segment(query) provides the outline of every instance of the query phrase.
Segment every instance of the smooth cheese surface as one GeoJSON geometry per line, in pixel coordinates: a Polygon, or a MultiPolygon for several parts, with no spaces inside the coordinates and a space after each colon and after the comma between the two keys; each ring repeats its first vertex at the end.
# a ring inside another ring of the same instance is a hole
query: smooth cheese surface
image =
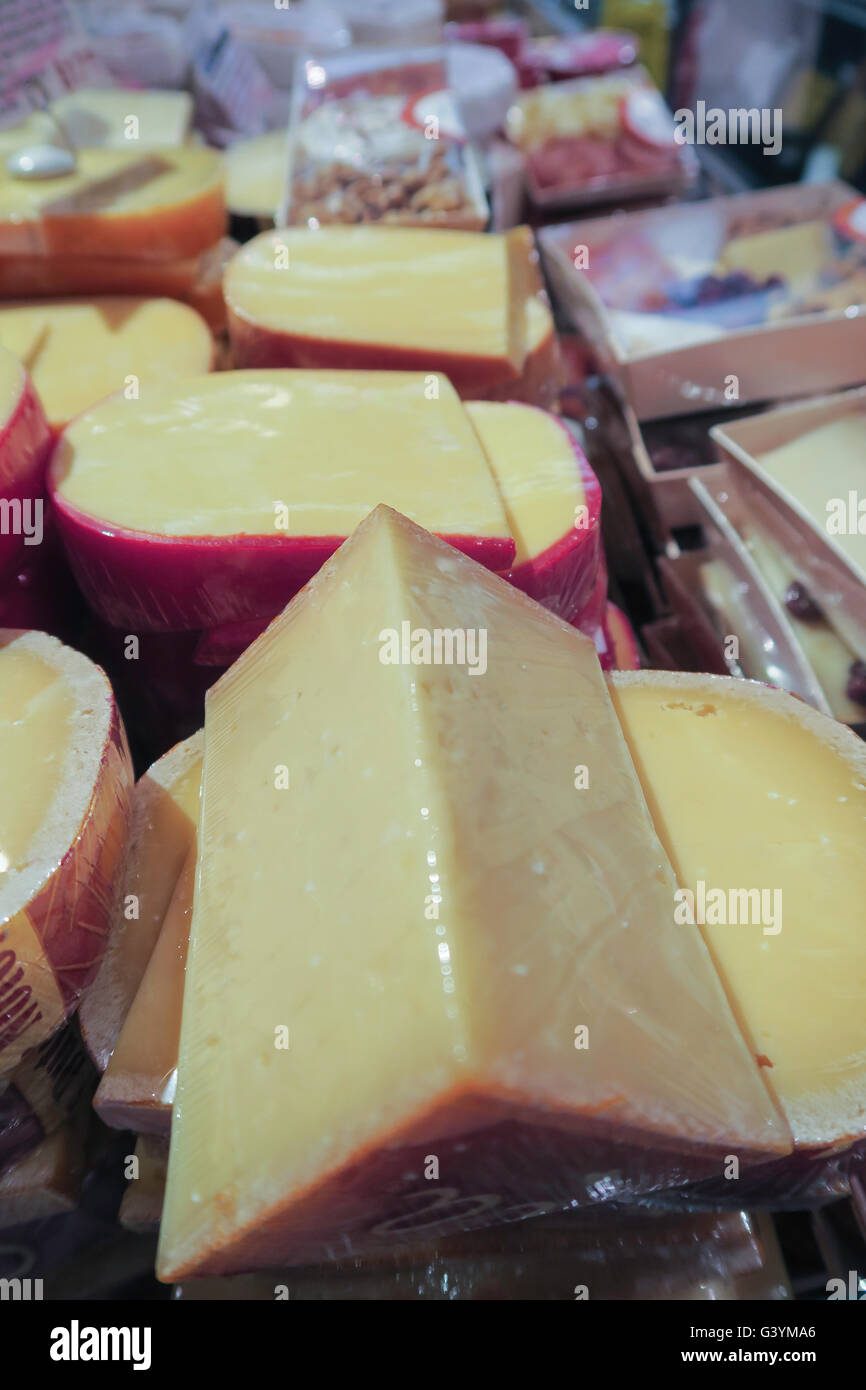
{"type": "Polygon", "coordinates": [[[849,492],[862,497],[866,483],[866,415],[855,411],[807,432],[786,444],[756,457],[761,468],[803,508],[821,533],[832,538],[834,542],[862,571],[866,573],[866,535],[857,528],[847,527],[852,534],[839,534],[831,526],[832,504],[842,502],[847,519],[849,492]]]}
{"type": "Polygon", "coordinates": [[[282,229],[259,236],[240,249],[224,276],[227,302],[239,316],[273,331],[321,340],[451,352],[458,356],[498,359],[519,369],[524,355],[523,301],[512,294],[513,243],[504,235],[432,229],[324,227],[316,230],[282,229]]]}
{"type": "Polygon", "coordinates": [[[120,1122],[140,1130],[168,1133],[171,1120],[171,1108],[174,1098],[186,959],[193,900],[197,853],[193,840],[175,886],[160,933],[95,1098],[95,1108],[110,1124],[120,1122]]]}
{"type": "Polygon", "coordinates": [[[115,524],[166,535],[347,535],[379,501],[397,506],[429,528],[443,534],[509,537],[508,523],[481,446],[449,381],[439,376],[437,397],[429,399],[430,376],[412,373],[317,372],[274,369],[217,374],[143,392],[138,401],[110,400],[71,424],[54,458],[62,496],[78,508],[115,524]]]}
{"type": "Polygon", "coordinates": [[[89,301],[73,299],[0,306],[0,345],[16,355],[30,373],[50,423],[58,428],[111,393],[125,390],[134,376],[138,384],[206,373],[213,357],[213,340],[206,324],[193,309],[174,300],[108,296],[89,301]]]}
{"type": "Polygon", "coordinates": [[[550,1107],[581,1126],[596,1116],[658,1136],[677,1150],[688,1140],[787,1150],[788,1139],[733,1020],[702,940],[673,925],[674,878],[654,831],[590,641],[388,508],[379,508],[208,695],[198,869],[187,975],[159,1277],[249,1266],[248,1261],[287,1255],[279,1234],[316,1184],[410,1128],[421,1137],[479,1125],[472,1097],[488,1096],[525,1110],[550,1107]],[[474,676],[469,661],[423,665],[383,662],[390,632],[405,622],[415,630],[458,629],[486,632],[485,672],[474,676]],[[593,1043],[585,1052],[575,1048],[575,1026],[586,1023],[593,1043]],[[589,765],[590,787],[576,791],[573,768],[589,765]]]}
{"type": "Polygon", "coordinates": [[[114,906],[111,928],[100,968],[84,997],[79,1011],[84,1040],[100,1072],[105,1070],[150,959],[190,846],[195,844],[200,792],[203,736],[200,731],[168,751],[136,783],[132,798],[132,811],[120,889],[114,906]]]}
{"type": "Polygon", "coordinates": [[[483,445],[503,501],[510,528],[516,544],[515,565],[539,555],[568,533],[575,524],[576,509],[586,501],[573,443],[564,427],[552,416],[536,408],[515,403],[468,402],[465,407],[483,445]]]}
{"type": "Polygon", "coordinates": [[[0,796],[0,869],[4,873],[25,868],[33,845],[58,791],[58,780],[73,732],[74,695],[61,672],[37,654],[13,643],[0,647],[0,766],[3,770],[4,793],[0,796]]]}
{"type": "Polygon", "coordinates": [[[866,1127],[866,1040],[863,1023],[866,962],[866,757],[853,735],[783,693],[726,678],[666,679],[660,672],[654,679],[617,677],[611,691],[654,818],[682,886],[696,892],[699,880],[712,890],[766,890],[768,911],[726,906],[727,924],[710,922],[701,928],[771,1088],[780,1099],[798,1142],[820,1145],[866,1127]],[[781,931],[772,931],[776,889],[781,893],[781,931]]]}

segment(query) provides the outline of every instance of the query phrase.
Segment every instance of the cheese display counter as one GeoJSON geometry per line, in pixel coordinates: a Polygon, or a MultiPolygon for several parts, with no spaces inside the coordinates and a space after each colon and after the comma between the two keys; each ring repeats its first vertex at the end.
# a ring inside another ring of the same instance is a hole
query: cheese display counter
{"type": "Polygon", "coordinates": [[[36,48],[0,28],[0,264],[0,1287],[34,1279],[48,1302],[125,1298],[155,1305],[271,1301],[827,1302],[844,1254],[866,1276],[863,1187],[866,1158],[866,202],[857,168],[823,163],[744,190],[705,159],[685,81],[709,11],[601,3],[583,23],[550,5],[334,6],[333,21],[302,6],[153,15],[148,77],[133,14],[66,16],[61,46],[36,48]],[[805,1267],[802,1232],[821,1250],[805,1267]]]}

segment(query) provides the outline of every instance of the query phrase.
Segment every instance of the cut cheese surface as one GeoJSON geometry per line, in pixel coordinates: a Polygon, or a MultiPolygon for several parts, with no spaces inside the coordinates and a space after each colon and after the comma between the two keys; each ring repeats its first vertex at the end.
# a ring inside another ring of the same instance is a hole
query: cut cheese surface
{"type": "Polygon", "coordinates": [[[515,564],[519,564],[542,553],[569,532],[574,525],[578,507],[585,502],[583,483],[576,462],[574,446],[564,427],[550,414],[527,405],[486,402],[468,402],[466,409],[484,448],[498,485],[516,547],[515,564]]]}
{"type": "MultiPolygon", "coordinates": [[[[167,1195],[158,1266],[161,1279],[271,1265],[294,1254],[299,1226],[342,1240],[340,1218],[317,1207],[323,1182],[411,1134],[420,1142],[482,1129],[501,1106],[578,1133],[599,1123],[638,1132],[661,1147],[736,1145],[763,1152],[787,1151],[791,1143],[731,1015],[705,945],[673,924],[675,881],[652,825],[590,641],[504,583],[387,508],[378,508],[208,695],[198,869],[186,983],[167,1195]],[[422,657],[427,633],[430,664],[402,660],[401,642],[413,632],[422,657]],[[589,786],[575,790],[577,765],[589,768],[589,786]],[[580,1025],[589,1029],[588,1050],[574,1044],[580,1025]]],[[[383,1200],[373,1181],[368,1205],[383,1200]]]]}
{"type": "Polygon", "coordinates": [[[15,642],[0,647],[0,761],[8,787],[16,792],[0,797],[0,867],[5,872],[23,869],[31,858],[41,829],[57,792],[57,766],[66,760],[75,730],[75,698],[62,673],[42,656],[15,642]]]}
{"type": "Polygon", "coordinates": [[[170,750],[139,779],[133,793],[130,829],[121,884],[113,912],[112,928],[99,971],[80,1006],[81,1029],[88,1049],[100,1072],[105,1069],[148,964],[190,846],[195,842],[200,790],[203,738],[200,731],[170,750]]]}
{"type": "Polygon", "coordinates": [[[207,325],[194,310],[174,300],[108,297],[88,301],[76,299],[41,301],[0,307],[0,345],[16,355],[29,372],[51,425],[59,427],[106,396],[127,389],[133,376],[140,391],[150,382],[200,374],[209,369],[213,355],[213,341],[207,325]]]}
{"type": "Polygon", "coordinates": [[[697,894],[699,883],[725,893],[724,918],[715,923],[708,906],[703,932],[769,1086],[780,1100],[797,1141],[805,1146],[831,1143],[866,1130],[866,1050],[862,1003],[866,989],[866,758],[862,744],[844,728],[784,693],[730,678],[644,673],[614,676],[612,694],[657,827],[684,888],[697,894]],[[766,895],[760,905],[730,896],[759,889],[766,895]]]}
{"type": "Polygon", "coordinates": [[[97,1112],[107,1124],[143,1132],[168,1134],[171,1122],[171,1107],[174,1099],[185,970],[197,857],[194,840],[178,878],[157,941],[93,1103],[97,1112]]]}
{"type": "Polygon", "coordinates": [[[297,535],[345,536],[381,501],[389,502],[439,534],[509,538],[507,519],[483,451],[454,389],[447,380],[413,373],[316,372],[275,369],[217,374],[142,393],[139,401],[109,400],[74,422],[62,436],[52,467],[61,497],[83,511],[117,525],[173,536],[256,534],[287,538],[297,535]],[[431,400],[430,381],[435,379],[438,391],[431,400]]]}
{"type": "Polygon", "coordinates": [[[866,483],[866,417],[860,412],[852,412],[805,433],[786,444],[757,456],[761,468],[803,509],[823,535],[830,537],[839,548],[862,572],[866,573],[866,532],[847,525],[841,533],[832,525],[834,504],[848,520],[849,493],[862,497],[866,483]]]}
{"type": "Polygon", "coordinates": [[[494,359],[518,372],[524,356],[523,298],[512,294],[514,243],[505,235],[431,229],[332,227],[317,229],[283,229],[262,234],[245,245],[230,264],[225,275],[225,294],[232,312],[249,322],[278,333],[318,340],[448,352],[456,356],[494,359]]]}

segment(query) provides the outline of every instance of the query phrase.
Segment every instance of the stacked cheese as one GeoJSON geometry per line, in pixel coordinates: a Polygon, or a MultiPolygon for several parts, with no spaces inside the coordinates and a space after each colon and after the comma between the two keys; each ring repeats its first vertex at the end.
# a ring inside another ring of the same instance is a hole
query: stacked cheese
{"type": "Polygon", "coordinates": [[[414,370],[446,373],[462,397],[520,400],[544,406],[553,405],[562,383],[553,320],[543,295],[532,235],[522,227],[501,235],[447,230],[328,226],[315,231],[293,228],[264,233],[245,245],[226,268],[225,293],[237,366],[244,367],[292,366],[414,370]]]}
{"type": "Polygon", "coordinates": [[[122,725],[106,677],[83,656],[43,633],[0,630],[0,857],[0,1174],[16,1165],[15,1183],[34,1198],[52,1179],[66,1147],[61,1138],[44,1149],[41,1145],[70,1122],[91,1087],[92,1070],[67,1023],[97,970],[110,928],[110,911],[125,844],[132,774],[122,725]],[[26,1157],[25,1170],[16,1166],[26,1157]]]}
{"type": "Polygon", "coordinates": [[[161,829],[148,907],[153,954],[114,976],[142,982],[114,1046],[121,1017],[100,1004],[110,1056],[96,1107],[111,1122],[165,1135],[175,1106],[160,1268],[165,1279],[298,1262],[506,1218],[537,1198],[554,1205],[630,1193],[730,1175],[732,1162],[777,1188],[866,1135],[866,1089],[859,1004],[866,978],[863,930],[866,757],[854,736],[781,693],[734,680],[662,674],[618,678],[609,692],[587,640],[462,555],[380,507],[208,696],[197,838],[191,834],[201,743],[175,751],[160,778],[179,829],[170,854],[161,829]]]}
{"type": "Polygon", "coordinates": [[[190,300],[217,321],[220,307],[212,266],[225,258],[220,249],[226,222],[221,155],[200,145],[174,143],[184,132],[189,114],[154,105],[159,94],[105,93],[99,99],[70,101],[60,114],[70,135],[94,141],[75,150],[73,168],[50,177],[23,177],[16,167],[22,156],[38,159],[57,145],[58,137],[48,135],[44,117],[34,116],[27,125],[3,132],[0,148],[0,288],[1,298],[26,298],[88,293],[163,294],[190,300]]]}
{"type": "Polygon", "coordinates": [[[231,660],[310,578],[370,510],[382,501],[398,508],[594,636],[602,631],[606,582],[600,543],[600,486],[571,434],[554,415],[521,403],[462,402],[447,377],[435,373],[259,369],[193,378],[142,390],[139,400],[116,396],[75,419],[60,437],[51,462],[49,484],[61,532],[80,587],[97,613],[119,633],[203,632],[202,661],[231,660]]]}

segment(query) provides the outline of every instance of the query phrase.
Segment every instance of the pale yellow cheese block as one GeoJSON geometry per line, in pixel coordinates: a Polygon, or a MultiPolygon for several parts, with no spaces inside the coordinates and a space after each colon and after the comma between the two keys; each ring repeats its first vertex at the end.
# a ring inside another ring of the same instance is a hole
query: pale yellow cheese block
{"type": "Polygon", "coordinates": [[[832,1145],[866,1131],[866,1035],[863,1004],[866,987],[866,749],[847,729],[782,692],[737,679],[659,673],[615,674],[611,692],[655,822],[682,886],[696,893],[699,882],[724,892],[759,889],[768,895],[762,908],[724,906],[728,924],[715,923],[707,910],[707,926],[679,928],[685,935],[702,930],[754,1053],[764,1059],[763,1074],[783,1108],[799,1145],[832,1145]]]}
{"type": "Polygon", "coordinates": [[[15,354],[29,371],[50,424],[57,429],[110,394],[137,391],[144,394],[150,382],[174,380],[208,371],[213,361],[214,343],[206,322],[192,309],[174,300],[127,297],[103,297],[90,300],[72,299],[38,301],[0,306],[0,345],[15,354]]]}
{"type": "Polygon", "coordinates": [[[133,793],[131,819],[124,866],[113,908],[111,929],[101,965],[80,1006],[79,1017],[85,1044],[99,1070],[104,1072],[157,940],[189,848],[195,841],[200,789],[203,739],[200,731],[167,752],[137,782],[133,793]]]}
{"type": "MultiPolygon", "coordinates": [[[[446,230],[331,226],[315,230],[288,228],[261,235],[242,247],[227,269],[224,284],[229,310],[253,329],[299,340],[335,344],[349,354],[354,345],[452,354],[456,361],[478,359],[516,377],[525,357],[523,295],[513,295],[514,260],[523,246],[510,236],[446,230]]],[[[347,356],[345,366],[357,365],[347,356]]]]}
{"type": "Polygon", "coordinates": [[[196,840],[192,840],[154,947],[94,1100],[95,1110],[106,1123],[118,1128],[165,1135],[169,1134],[176,1083],[176,1072],[184,987],[184,980],[197,858],[196,840]]]}
{"type": "MultiPolygon", "coordinates": [[[[638,1134],[649,1146],[787,1152],[791,1142],[735,1023],[701,937],[673,924],[675,881],[651,822],[590,641],[513,589],[387,508],[378,508],[208,695],[198,869],[186,983],[167,1193],[158,1265],[160,1279],[272,1266],[329,1239],[341,1243],[374,1224],[383,1197],[375,1165],[402,1143],[434,1144],[509,1116],[575,1133],[638,1134]],[[405,624],[432,644],[437,628],[465,634],[465,661],[391,664],[405,624]],[[371,1166],[370,1188],[342,1186],[346,1168],[363,1160],[371,1166]],[[589,785],[575,788],[577,766],[588,768],[589,785]],[[574,1040],[584,1024],[591,1044],[581,1051],[574,1040]]],[[[498,1151],[506,1172],[486,1174],[494,1188],[509,1178],[507,1149],[498,1151]]],[[[431,1200],[422,1172],[413,1170],[415,1199],[431,1200]]]]}
{"type": "Polygon", "coordinates": [[[508,523],[482,448],[453,388],[445,378],[412,373],[319,372],[276,369],[209,375],[143,392],[138,401],[108,400],[68,428],[55,454],[62,497],[84,511],[113,523],[165,535],[346,536],[375,505],[386,500],[439,534],[509,538],[508,523]]]}
{"type": "Polygon", "coordinates": [[[515,566],[540,555],[573,528],[578,507],[585,502],[585,494],[572,442],[564,427],[550,414],[527,405],[492,402],[467,402],[466,409],[484,447],[499,488],[511,532],[516,544],[515,566]]]}
{"type": "Polygon", "coordinates": [[[866,500],[866,415],[855,410],[807,432],[787,443],[757,456],[757,462],[775,483],[802,508],[823,535],[832,539],[839,548],[862,572],[866,573],[866,517],[853,516],[856,525],[850,526],[849,494],[854,493],[857,500],[866,500]],[[836,523],[837,515],[841,518],[845,529],[840,530],[836,523]]]}
{"type": "Polygon", "coordinates": [[[74,738],[81,727],[81,717],[76,707],[76,689],[66,678],[62,670],[46,661],[41,651],[26,648],[22,642],[0,646],[0,761],[8,793],[0,798],[0,870],[3,874],[24,873],[39,856],[47,819],[58,812],[57,799],[63,789],[58,780],[58,770],[70,757],[74,738]]]}

